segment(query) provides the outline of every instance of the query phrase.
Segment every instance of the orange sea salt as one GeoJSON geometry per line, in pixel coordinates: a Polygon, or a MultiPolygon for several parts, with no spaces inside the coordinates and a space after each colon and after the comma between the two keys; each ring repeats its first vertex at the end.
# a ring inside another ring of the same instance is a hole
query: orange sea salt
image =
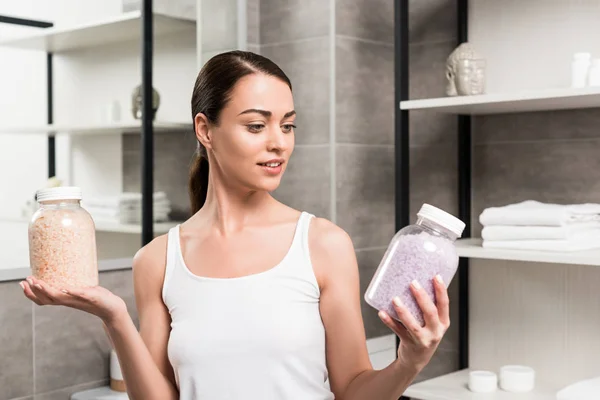
{"type": "Polygon", "coordinates": [[[88,212],[80,206],[81,195],[77,188],[68,187],[60,188],[45,189],[38,192],[38,200],[40,207],[33,217],[29,227],[29,247],[31,268],[33,276],[56,288],[71,286],[81,287],[88,286],[94,286],[98,284],[97,257],[94,222],[88,212]]]}

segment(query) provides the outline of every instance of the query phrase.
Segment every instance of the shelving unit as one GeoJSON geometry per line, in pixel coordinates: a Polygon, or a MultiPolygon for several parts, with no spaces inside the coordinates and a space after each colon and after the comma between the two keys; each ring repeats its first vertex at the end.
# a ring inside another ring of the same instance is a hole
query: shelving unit
{"type": "MultiPolygon", "coordinates": [[[[126,133],[139,133],[141,129],[141,122],[126,122],[101,125],[57,125],[51,124],[43,126],[0,127],[0,134],[8,133],[13,134],[43,134],[53,136],[58,134],[79,135],[110,135],[114,134],[118,135],[126,133]]],[[[186,132],[191,132],[193,129],[192,123],[178,122],[154,121],[154,132],[171,132],[175,131],[186,132]]]]}
{"type": "Polygon", "coordinates": [[[468,388],[468,376],[469,370],[465,369],[449,374],[412,385],[404,394],[412,399],[425,400],[556,400],[556,389],[554,388],[538,384],[535,390],[529,393],[520,394],[507,392],[500,389],[492,393],[473,393],[468,388]]]}
{"type": "MultiPolygon", "coordinates": [[[[459,269],[457,274],[459,318],[457,322],[459,335],[459,371],[411,385],[404,394],[403,399],[428,400],[548,400],[556,398],[557,389],[537,379],[535,392],[523,394],[508,393],[500,390],[492,394],[476,394],[467,389],[469,363],[469,259],[501,260],[523,262],[600,266],[600,249],[574,252],[550,252],[483,248],[481,239],[471,238],[471,165],[472,161],[471,116],[477,115],[596,108],[600,107],[600,88],[585,88],[581,89],[559,88],[546,90],[464,96],[409,100],[409,43],[408,14],[409,0],[395,0],[395,85],[396,99],[395,124],[396,211],[396,229],[400,229],[410,223],[409,206],[409,111],[424,110],[455,115],[458,131],[458,217],[467,223],[461,240],[457,241],[457,250],[460,257],[459,269]]],[[[457,0],[457,19],[458,45],[467,41],[469,0],[457,0]]]]}
{"type": "Polygon", "coordinates": [[[189,30],[194,36],[196,24],[194,20],[178,18],[153,12],[152,0],[142,0],[141,11],[133,11],[87,23],[66,27],[54,27],[52,22],[31,20],[0,15],[0,23],[42,28],[34,33],[0,41],[0,46],[30,50],[45,51],[47,55],[47,91],[48,111],[47,126],[0,127],[0,133],[27,134],[44,134],[48,136],[48,177],[55,176],[56,168],[55,135],[61,133],[73,135],[110,135],[134,132],[141,132],[141,169],[142,221],[141,226],[107,226],[100,229],[117,232],[141,233],[142,247],[153,239],[155,229],[162,232],[168,225],[153,224],[153,204],[152,200],[154,189],[153,179],[154,131],[192,131],[191,123],[172,121],[152,121],[153,57],[153,43],[155,35],[164,35],[189,30]],[[64,52],[135,40],[140,40],[141,62],[142,116],[140,121],[100,125],[53,125],[53,69],[52,57],[54,53],[64,52]]]}

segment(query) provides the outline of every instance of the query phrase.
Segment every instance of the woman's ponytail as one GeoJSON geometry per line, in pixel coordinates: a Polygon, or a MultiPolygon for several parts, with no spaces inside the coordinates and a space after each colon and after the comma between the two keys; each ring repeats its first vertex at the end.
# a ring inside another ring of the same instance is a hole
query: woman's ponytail
{"type": "Polygon", "coordinates": [[[195,154],[195,158],[192,163],[190,169],[188,186],[192,213],[193,214],[200,210],[206,201],[209,177],[209,163],[205,153],[199,150],[195,154]]]}

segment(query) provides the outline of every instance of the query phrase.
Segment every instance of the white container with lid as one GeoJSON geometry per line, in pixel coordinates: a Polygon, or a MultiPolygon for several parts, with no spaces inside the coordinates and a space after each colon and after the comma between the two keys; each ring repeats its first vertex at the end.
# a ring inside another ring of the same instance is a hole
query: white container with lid
{"type": "Polygon", "coordinates": [[[587,52],[581,52],[573,54],[573,60],[571,66],[571,86],[574,88],[582,88],[586,86],[588,81],[588,74],[591,62],[591,54],[587,52]]]}
{"type": "Polygon", "coordinates": [[[55,187],[39,190],[35,195],[40,208],[35,212],[30,222],[28,232],[30,261],[33,276],[58,289],[68,286],[81,287],[98,285],[97,252],[96,248],[95,227],[92,217],[80,204],[82,197],[81,189],[77,187],[55,187]]]}
{"type": "Polygon", "coordinates": [[[592,60],[588,75],[588,85],[591,87],[600,87],[600,59],[596,59],[592,60]]]}
{"type": "Polygon", "coordinates": [[[458,267],[458,256],[454,244],[456,239],[460,237],[465,227],[465,223],[447,212],[428,204],[423,204],[417,215],[417,223],[405,227],[394,235],[365,293],[365,301],[375,309],[385,311],[393,318],[398,320],[392,301],[395,296],[399,297],[402,302],[412,313],[420,324],[424,324],[423,315],[410,290],[410,283],[416,279],[435,302],[435,293],[432,280],[437,274],[441,276],[446,286],[450,284],[458,267]]]}
{"type": "Polygon", "coordinates": [[[500,388],[505,391],[515,393],[526,393],[532,391],[535,386],[535,370],[531,367],[520,365],[505,365],[500,368],[500,375],[499,379],[500,383],[500,388]]]}
{"type": "Polygon", "coordinates": [[[468,387],[471,392],[478,393],[489,393],[493,392],[497,390],[498,382],[497,376],[494,372],[482,370],[475,370],[469,372],[469,376],[468,387]]]}

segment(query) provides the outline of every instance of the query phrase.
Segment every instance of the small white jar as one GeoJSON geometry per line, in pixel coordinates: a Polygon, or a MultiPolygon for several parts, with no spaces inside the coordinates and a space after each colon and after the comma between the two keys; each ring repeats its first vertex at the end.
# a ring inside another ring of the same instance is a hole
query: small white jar
{"type": "Polygon", "coordinates": [[[588,85],[592,87],[599,87],[600,85],[600,59],[593,59],[589,71],[588,81],[588,85]]]}
{"type": "Polygon", "coordinates": [[[573,57],[571,68],[571,86],[574,88],[582,88],[586,86],[588,81],[588,73],[590,68],[591,62],[591,54],[586,52],[579,53],[575,53],[573,57]]]}

